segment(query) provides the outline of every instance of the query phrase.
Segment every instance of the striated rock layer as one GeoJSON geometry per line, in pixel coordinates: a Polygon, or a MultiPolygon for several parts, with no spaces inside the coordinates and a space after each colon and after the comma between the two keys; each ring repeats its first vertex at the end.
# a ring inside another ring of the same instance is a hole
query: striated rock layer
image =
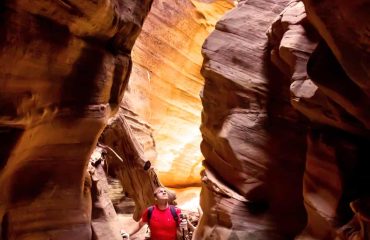
{"type": "Polygon", "coordinates": [[[133,50],[133,71],[123,100],[116,116],[110,120],[99,141],[109,147],[117,153],[107,152],[110,156],[107,160],[109,173],[121,181],[125,194],[131,196],[135,202],[134,219],[139,220],[142,212],[149,205],[154,203],[152,193],[154,188],[163,184],[174,187],[173,190],[179,193],[177,202],[181,208],[195,211],[199,203],[199,191],[201,160],[199,145],[200,141],[199,125],[200,117],[200,100],[198,96],[202,81],[199,71],[201,66],[201,44],[214,26],[215,22],[225,11],[233,6],[232,2],[228,0],[207,1],[154,1],[141,35],[133,50]],[[148,161],[152,162],[154,167],[158,170],[155,174],[153,167],[144,171],[143,166],[148,161]],[[195,185],[199,187],[180,188],[195,185]]]}
{"type": "Polygon", "coordinates": [[[103,161],[104,149],[98,146],[94,151],[90,159],[90,162],[88,166],[88,175],[90,179],[91,185],[91,197],[92,203],[91,218],[92,240],[99,240],[108,239],[117,240],[122,238],[120,235],[120,227],[118,222],[118,218],[111,200],[110,200],[108,192],[109,187],[105,170],[106,166],[106,162],[103,161]]]}
{"type": "Polygon", "coordinates": [[[366,0],[356,0],[352,1],[338,0],[331,1],[327,0],[321,1],[303,0],[309,20],[313,24],[332,51],[335,57],[353,83],[357,85],[369,98],[370,94],[370,87],[369,83],[370,73],[370,63],[369,58],[370,54],[369,43],[369,30],[370,24],[369,19],[370,3],[366,0]]]}
{"type": "MultiPolygon", "coordinates": [[[[122,185],[124,192],[134,199],[136,205],[133,218],[138,221],[146,207],[154,203],[153,191],[158,187],[163,185],[159,182],[157,175],[151,167],[150,162],[145,153],[143,145],[144,140],[138,141],[137,138],[141,136],[139,135],[148,136],[151,129],[144,125],[139,124],[139,122],[132,119],[128,121],[129,118],[124,109],[120,108],[117,115],[111,119],[107,127],[102,134],[99,141],[111,147],[106,149],[109,154],[110,158],[107,159],[107,170],[110,175],[119,179],[122,185]],[[138,126],[134,132],[133,130],[135,125],[138,126]]],[[[152,139],[149,139],[149,145],[152,139]]]]}
{"type": "MultiPolygon", "coordinates": [[[[354,60],[350,59],[352,67],[354,62],[360,69],[365,58],[370,59],[361,40],[348,37],[349,33],[339,26],[348,26],[348,19],[344,18],[340,21],[332,20],[350,9],[344,10],[346,3],[336,5],[323,1],[319,4],[311,4],[306,0],[306,9],[302,1],[292,1],[274,24],[268,33],[270,42],[274,47],[272,51],[272,62],[284,72],[286,76],[291,77],[291,104],[312,121],[307,138],[307,148],[303,195],[308,218],[307,226],[297,239],[335,239],[339,236],[344,239],[365,239],[364,234],[366,228],[369,224],[369,215],[364,197],[369,195],[369,156],[366,149],[370,146],[368,125],[369,107],[370,102],[365,88],[350,74],[348,62],[344,55],[359,56],[354,60]],[[348,43],[352,53],[347,52],[348,49],[341,49],[337,46],[345,47],[348,43]],[[325,28],[322,22],[318,23],[318,18],[330,25],[325,28]],[[330,33],[336,38],[330,40],[330,33]],[[307,8],[309,17],[305,16],[307,8]],[[342,57],[335,56],[334,52],[342,57]],[[316,8],[316,13],[311,12],[316,8]]],[[[354,30],[360,37],[366,33],[361,30],[364,19],[356,19],[361,28],[354,30]]],[[[353,5],[366,7],[363,2],[353,2],[353,5]]]]}
{"type": "Polygon", "coordinates": [[[214,27],[215,22],[228,10],[233,7],[233,2],[229,0],[213,0],[209,1],[193,0],[174,1],[170,0],[155,0],[143,27],[143,30],[133,49],[133,69],[128,88],[125,94],[125,106],[138,115],[134,117],[150,125],[153,130],[153,134],[157,156],[152,162],[158,173],[159,178],[164,185],[174,187],[183,187],[200,184],[200,174],[202,158],[199,147],[201,136],[199,130],[201,106],[199,95],[203,82],[200,70],[202,62],[201,45],[214,27]]]}
{"type": "Polygon", "coordinates": [[[291,239],[303,228],[305,221],[302,194],[302,182],[306,149],[306,129],[301,117],[290,105],[289,78],[285,77],[270,63],[268,41],[265,33],[275,18],[287,5],[289,1],[241,1],[237,8],[225,15],[216,25],[216,29],[207,39],[203,46],[204,61],[202,71],[206,84],[201,95],[203,106],[201,131],[203,139],[201,146],[205,159],[205,167],[201,197],[201,205],[205,214],[196,233],[196,239],[291,239]]]}
{"type": "Polygon", "coordinates": [[[151,1],[41,1],[17,0],[1,2],[0,53],[0,133],[3,144],[1,148],[0,203],[0,216],[2,220],[2,236],[7,239],[91,239],[91,203],[89,186],[85,186],[84,179],[88,159],[97,140],[109,117],[116,109],[121,100],[131,68],[130,50],[140,30],[144,19],[151,5],[151,1]]]}

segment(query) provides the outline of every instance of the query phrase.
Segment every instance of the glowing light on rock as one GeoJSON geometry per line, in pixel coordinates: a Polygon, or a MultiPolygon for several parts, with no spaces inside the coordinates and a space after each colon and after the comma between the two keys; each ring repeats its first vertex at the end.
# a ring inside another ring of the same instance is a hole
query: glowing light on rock
{"type": "Polygon", "coordinates": [[[215,23],[223,16],[225,12],[234,7],[233,1],[229,0],[201,1],[192,0],[179,3],[167,0],[153,2],[152,9],[146,20],[141,33],[132,51],[132,56],[134,64],[128,90],[125,94],[125,98],[129,103],[130,108],[142,119],[150,124],[154,130],[153,135],[156,144],[157,158],[151,162],[157,170],[161,182],[167,186],[186,186],[200,184],[200,175],[202,156],[200,150],[201,135],[199,129],[201,118],[201,105],[199,93],[203,85],[203,79],[200,74],[200,70],[203,60],[201,53],[201,47],[205,39],[214,28],[215,23]]]}

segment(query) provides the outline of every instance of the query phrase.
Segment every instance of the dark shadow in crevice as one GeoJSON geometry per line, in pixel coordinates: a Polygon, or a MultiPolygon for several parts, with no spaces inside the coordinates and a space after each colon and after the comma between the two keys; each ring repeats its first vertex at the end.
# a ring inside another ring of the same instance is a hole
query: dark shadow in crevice
{"type": "Polygon", "coordinates": [[[271,50],[267,42],[263,57],[263,71],[264,77],[267,81],[267,95],[266,104],[267,118],[264,126],[269,135],[269,139],[266,146],[269,150],[269,161],[265,175],[267,176],[266,183],[270,199],[266,200],[270,203],[271,210],[276,220],[276,227],[286,234],[286,239],[293,239],[304,227],[307,221],[306,213],[303,202],[303,177],[305,168],[307,147],[306,139],[307,133],[307,119],[292,107],[290,100],[291,96],[290,91],[290,76],[286,76],[271,62],[271,50]],[[290,220],[284,220],[295,224],[288,225],[283,221],[279,220],[279,212],[285,212],[286,218],[290,217],[290,220]],[[289,196],[285,201],[283,196],[289,196]]]}
{"type": "MultiPolygon", "coordinates": [[[[8,159],[24,130],[20,128],[9,127],[5,126],[0,126],[0,174],[2,170],[6,165],[8,161],[8,159]]],[[[0,240],[5,240],[9,238],[7,238],[8,232],[7,234],[8,228],[8,216],[9,215],[5,214],[2,216],[0,216],[1,219],[0,224],[0,240]]]]}
{"type": "Polygon", "coordinates": [[[0,126],[0,171],[4,168],[12,151],[14,147],[24,130],[23,129],[10,127],[0,126]]]}
{"type": "Polygon", "coordinates": [[[2,216],[0,228],[0,240],[7,240],[8,238],[8,229],[9,225],[8,218],[8,214],[4,214],[4,216],[2,216]]]}

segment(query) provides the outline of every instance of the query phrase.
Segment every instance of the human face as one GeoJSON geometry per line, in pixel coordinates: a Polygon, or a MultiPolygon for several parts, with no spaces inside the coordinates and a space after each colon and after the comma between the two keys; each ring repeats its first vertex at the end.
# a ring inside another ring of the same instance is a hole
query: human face
{"type": "Polygon", "coordinates": [[[166,189],[162,188],[158,188],[155,192],[155,197],[159,200],[168,200],[168,194],[166,189]]]}

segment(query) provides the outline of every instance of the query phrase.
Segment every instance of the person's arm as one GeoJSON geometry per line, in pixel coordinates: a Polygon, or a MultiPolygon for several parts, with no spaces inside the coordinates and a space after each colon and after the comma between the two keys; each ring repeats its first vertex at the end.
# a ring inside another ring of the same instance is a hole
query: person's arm
{"type": "Polygon", "coordinates": [[[133,235],[139,231],[145,224],[146,223],[142,221],[142,218],[138,223],[134,224],[134,228],[132,229],[129,230],[131,231],[126,232],[122,230],[121,231],[121,235],[123,239],[127,239],[127,240],[129,239],[131,235],[133,235]]]}
{"type": "MultiPolygon", "coordinates": [[[[195,226],[193,225],[192,224],[189,220],[188,216],[185,214],[186,218],[187,226],[189,230],[193,231],[195,230],[195,226]]],[[[181,213],[181,209],[177,208],[176,211],[177,209],[177,215],[178,213],[180,224],[181,222],[181,216],[180,218],[181,213]]]]}
{"type": "Polygon", "coordinates": [[[132,235],[133,235],[139,231],[146,223],[142,221],[142,218],[137,224],[134,225],[136,226],[127,233],[131,236],[132,235]]]}
{"type": "Polygon", "coordinates": [[[195,226],[193,225],[192,224],[187,218],[188,228],[189,230],[193,232],[195,230],[195,226]]]}

